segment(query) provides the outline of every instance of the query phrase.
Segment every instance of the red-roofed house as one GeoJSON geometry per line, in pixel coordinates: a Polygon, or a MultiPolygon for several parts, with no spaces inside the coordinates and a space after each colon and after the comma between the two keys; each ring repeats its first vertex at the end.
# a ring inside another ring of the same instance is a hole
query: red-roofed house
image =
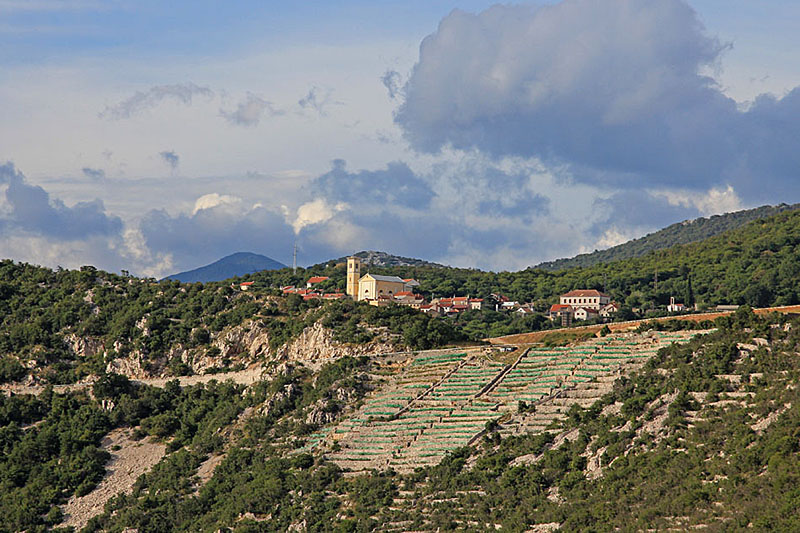
{"type": "Polygon", "coordinates": [[[599,311],[593,308],[579,307],[574,311],[573,315],[574,319],[579,320],[586,320],[590,319],[597,318],[599,314],[599,311]]]}
{"type": "Polygon", "coordinates": [[[616,302],[611,302],[600,309],[599,313],[601,317],[609,318],[615,313],[619,311],[619,304],[616,302]]]}
{"type": "Polygon", "coordinates": [[[581,307],[598,311],[603,307],[607,305],[611,300],[609,296],[596,290],[574,290],[560,296],[560,304],[573,306],[574,308],[581,307]]]}
{"type": "Polygon", "coordinates": [[[667,307],[667,311],[671,313],[679,312],[683,312],[686,310],[686,306],[682,303],[676,303],[675,298],[670,296],[670,303],[667,307]]]}
{"type": "Polygon", "coordinates": [[[325,293],[327,294],[323,294],[322,298],[326,300],[335,300],[344,299],[346,298],[346,294],[342,293],[325,293]]]}
{"type": "Polygon", "coordinates": [[[249,281],[247,282],[242,282],[240,285],[240,290],[245,291],[249,290],[253,285],[254,283],[253,281],[249,281]]]}
{"type": "Polygon", "coordinates": [[[310,288],[314,285],[320,283],[329,279],[328,277],[320,276],[316,276],[309,278],[307,282],[307,288],[310,288]]]}
{"type": "Polygon", "coordinates": [[[550,307],[548,315],[550,320],[553,321],[560,320],[563,326],[567,327],[571,324],[573,316],[573,309],[570,305],[560,304],[554,304],[550,307]]]}

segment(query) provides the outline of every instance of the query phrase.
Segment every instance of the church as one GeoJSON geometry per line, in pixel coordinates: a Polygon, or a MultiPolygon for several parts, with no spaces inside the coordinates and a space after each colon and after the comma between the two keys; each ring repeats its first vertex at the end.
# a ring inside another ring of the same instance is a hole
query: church
{"type": "Polygon", "coordinates": [[[411,292],[414,287],[419,286],[418,281],[411,279],[403,279],[396,276],[387,276],[368,273],[361,277],[361,262],[358,257],[352,256],[347,259],[347,283],[346,294],[357,301],[367,301],[375,305],[394,301],[396,295],[411,292]]]}

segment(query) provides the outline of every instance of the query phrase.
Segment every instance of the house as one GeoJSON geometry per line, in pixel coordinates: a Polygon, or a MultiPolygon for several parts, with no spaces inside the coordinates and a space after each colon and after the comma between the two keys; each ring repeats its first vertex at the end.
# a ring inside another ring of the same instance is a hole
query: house
{"type": "Polygon", "coordinates": [[[560,296],[560,305],[570,305],[574,307],[580,307],[593,310],[598,311],[611,302],[610,296],[593,289],[591,290],[574,290],[560,296]]]}
{"type": "Polygon", "coordinates": [[[240,290],[245,291],[249,290],[254,285],[254,281],[250,281],[246,282],[242,282],[240,285],[240,290]]]}
{"type": "Polygon", "coordinates": [[[434,316],[439,316],[440,312],[438,306],[435,304],[424,304],[419,307],[420,311],[426,314],[434,316]]]}
{"type": "Polygon", "coordinates": [[[667,307],[667,311],[671,313],[682,312],[686,311],[686,306],[682,303],[676,303],[675,297],[670,297],[670,303],[667,307]]]}
{"type": "Polygon", "coordinates": [[[337,300],[344,299],[346,298],[346,294],[342,293],[326,293],[322,295],[322,299],[329,300],[337,300]]]}
{"type": "Polygon", "coordinates": [[[515,310],[514,312],[520,315],[525,316],[530,315],[535,313],[535,311],[528,305],[524,305],[515,310]]]}
{"type": "Polygon", "coordinates": [[[585,307],[579,307],[573,312],[573,316],[575,320],[587,320],[597,318],[599,315],[599,310],[593,308],[585,307]]]}
{"type": "Polygon", "coordinates": [[[424,302],[424,298],[420,295],[414,293],[410,291],[402,291],[394,295],[394,299],[395,303],[402,305],[406,305],[411,307],[415,309],[419,309],[424,302]]]}
{"type": "Polygon", "coordinates": [[[515,309],[520,306],[519,302],[506,300],[506,301],[501,302],[496,310],[503,311],[511,311],[515,309]]]}
{"type": "Polygon", "coordinates": [[[473,309],[481,309],[483,299],[475,299],[468,297],[454,297],[448,298],[441,298],[435,299],[430,303],[437,305],[443,313],[454,314],[473,309]]]}
{"type": "Polygon", "coordinates": [[[550,308],[548,314],[550,320],[553,321],[560,320],[563,327],[567,327],[571,324],[573,317],[573,310],[572,306],[563,304],[553,304],[550,308]]]}
{"type": "Polygon", "coordinates": [[[610,318],[611,316],[619,311],[619,304],[616,302],[610,302],[599,310],[599,315],[604,318],[610,318]]]}
{"type": "Polygon", "coordinates": [[[313,286],[314,285],[328,280],[330,278],[323,276],[314,276],[310,278],[309,278],[306,285],[307,288],[312,288],[313,286]]]}

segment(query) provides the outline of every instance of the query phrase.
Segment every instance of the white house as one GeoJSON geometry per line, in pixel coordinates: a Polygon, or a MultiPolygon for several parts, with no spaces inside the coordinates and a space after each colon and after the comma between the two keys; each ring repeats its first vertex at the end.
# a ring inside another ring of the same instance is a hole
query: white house
{"type": "Polygon", "coordinates": [[[580,307],[593,310],[598,311],[611,302],[611,297],[596,290],[574,290],[560,296],[560,305],[569,305],[575,308],[580,307]]]}
{"type": "Polygon", "coordinates": [[[597,318],[600,312],[596,309],[584,307],[580,307],[574,310],[573,316],[575,320],[587,320],[597,318]]]}
{"type": "Polygon", "coordinates": [[[682,312],[686,311],[686,306],[682,303],[675,303],[675,297],[670,297],[670,303],[667,307],[667,311],[671,313],[682,312]]]}

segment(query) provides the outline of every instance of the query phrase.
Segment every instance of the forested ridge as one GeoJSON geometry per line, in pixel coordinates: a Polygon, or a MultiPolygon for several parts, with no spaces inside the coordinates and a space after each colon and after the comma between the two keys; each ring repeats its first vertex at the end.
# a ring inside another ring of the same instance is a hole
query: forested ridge
{"type": "MultiPolygon", "coordinates": [[[[375,308],[362,303],[306,301],[296,295],[282,295],[280,286],[302,286],[312,274],[329,277],[319,288],[324,291],[342,290],[346,280],[342,264],[318,265],[307,269],[264,271],[229,282],[187,284],[111,274],[87,266],[78,271],[54,270],[7,261],[0,262],[0,382],[20,380],[35,367],[40,378],[50,383],[67,383],[104,370],[111,359],[139,352],[146,362],[165,358],[169,374],[180,375],[189,371],[181,359],[168,356],[176,345],[200,354],[215,353],[211,343],[224,331],[243,324],[255,324],[269,332],[271,349],[277,349],[317,322],[333,330],[337,341],[356,344],[370,342],[381,327],[391,335],[398,348],[425,348],[550,327],[543,314],[524,316],[495,312],[489,303],[484,311],[468,311],[455,318],[436,319],[404,307],[375,308]],[[78,358],[68,343],[76,338],[99,340],[110,349],[78,358]],[[240,281],[254,281],[251,292],[237,290],[240,281]]],[[[532,269],[515,272],[485,272],[477,270],[435,267],[368,267],[366,271],[417,278],[426,297],[459,295],[487,298],[496,293],[521,302],[531,302],[542,312],[564,292],[578,288],[603,289],[623,306],[619,318],[633,318],[632,309],[638,309],[640,317],[664,307],[672,296],[686,304],[708,309],[720,304],[745,304],[755,307],[796,304],[800,299],[797,289],[800,270],[800,211],[789,210],[699,242],[651,252],[641,257],[557,272],[532,269]]]]}
{"type": "Polygon", "coordinates": [[[550,271],[558,271],[578,267],[587,267],[595,265],[643,255],[651,251],[667,248],[679,244],[686,244],[699,241],[724,232],[737,228],[754,220],[766,218],[784,211],[797,209],[800,204],[782,204],[775,206],[763,206],[756,208],[689,220],[677,223],[642,237],[602,250],[581,254],[571,258],[565,258],[541,263],[532,267],[550,271]]]}
{"type": "Polygon", "coordinates": [[[107,454],[98,448],[99,439],[114,427],[134,427],[140,437],[167,441],[169,454],[136,483],[131,494],[114,497],[83,531],[122,531],[130,527],[142,532],[191,531],[285,531],[290,528],[323,531],[423,530],[526,531],[534,524],[556,524],[564,530],[602,531],[702,527],[718,530],[758,529],[795,530],[798,526],[795,505],[800,468],[797,428],[800,418],[798,350],[800,346],[800,324],[795,317],[758,317],[746,308],[716,321],[717,330],[683,345],[664,348],[637,374],[621,378],[603,399],[586,410],[575,406],[554,432],[502,438],[492,425],[477,446],[456,450],[437,465],[405,474],[388,471],[348,476],[324,457],[300,448],[317,425],[308,423],[308,412],[321,407],[334,421],[371,389],[369,359],[344,358],[314,373],[299,367],[275,367],[264,381],[247,391],[237,386],[213,384],[182,389],[175,384],[163,389],[135,386],[120,376],[104,376],[90,395],[78,393],[1,397],[3,467],[0,471],[0,531],[43,531],[58,525],[62,517],[58,505],[72,495],[90,492],[101,476],[107,454]],[[198,467],[211,456],[222,453],[222,460],[207,484],[197,483],[198,467]]]}
{"type": "MultiPolygon", "coordinates": [[[[407,473],[387,471],[349,475],[308,445],[316,436],[352,413],[379,384],[383,364],[371,357],[343,357],[316,368],[277,358],[264,360],[264,379],[249,387],[218,382],[181,388],[176,380],[160,389],[131,382],[126,376],[106,372],[107,361],[133,350],[153,359],[166,356],[177,343],[208,353],[219,334],[238,327],[257,327],[268,333],[271,348],[281,347],[317,323],[341,343],[364,344],[389,331],[398,349],[432,347],[476,337],[479,322],[437,319],[400,306],[381,308],[350,302],[305,301],[297,295],[282,295],[279,286],[301,284],[310,274],[329,274],[331,289],[345,273],[335,266],[257,273],[242,279],[255,281],[251,291],[236,290],[238,283],[185,284],[110,274],[87,267],[77,271],[47,269],[6,261],[0,263],[0,376],[4,382],[30,378],[58,384],[94,375],[95,383],[82,391],[0,395],[0,531],[43,531],[61,528],[65,501],[92,492],[108,469],[109,452],[100,443],[113,430],[124,429],[139,439],[154,439],[166,445],[167,455],[126,493],[112,498],[84,531],[284,531],[290,528],[325,531],[420,530],[527,530],[534,524],[556,524],[564,530],[600,531],[708,527],[712,530],[762,529],[795,530],[800,466],[798,459],[800,321],[790,316],[757,316],[746,307],[715,322],[716,330],[691,342],[662,349],[638,374],[619,377],[610,393],[588,409],[574,407],[552,432],[503,437],[491,423],[476,445],[449,454],[440,464],[407,473]],[[70,342],[90,338],[114,348],[112,353],[76,356],[70,342]],[[207,482],[198,481],[199,468],[214,456],[219,464],[207,482]]],[[[691,296],[703,306],[727,303],[763,305],[796,303],[800,261],[800,212],[785,212],[697,243],[679,246],[616,263],[555,273],[538,270],[496,274],[464,269],[388,268],[380,271],[418,278],[424,291],[480,296],[501,292],[522,300],[547,302],[566,289],[603,287],[627,306],[659,302],[673,294],[691,296]],[[658,291],[651,281],[658,268],[658,291]]],[[[169,374],[186,373],[181,361],[167,360],[169,374]]],[[[641,329],[684,328],[685,324],[643,325],[641,329]]],[[[488,311],[477,318],[485,323],[495,315],[488,311]]],[[[520,404],[520,412],[536,408],[520,404]]]]}

